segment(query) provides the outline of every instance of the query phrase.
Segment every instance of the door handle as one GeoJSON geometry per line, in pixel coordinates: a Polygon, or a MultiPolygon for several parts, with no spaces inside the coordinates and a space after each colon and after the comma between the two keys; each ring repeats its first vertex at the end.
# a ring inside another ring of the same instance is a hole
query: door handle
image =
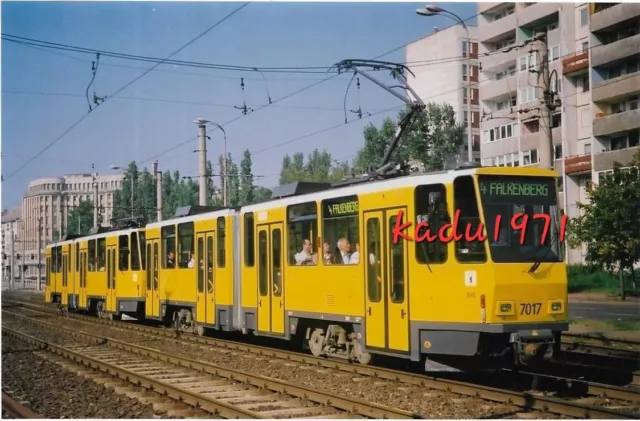
{"type": "Polygon", "coordinates": [[[401,318],[404,318],[405,314],[405,313],[404,309],[401,309],[401,318]]]}
{"type": "Polygon", "coordinates": [[[284,307],[283,306],[282,301],[280,301],[280,308],[284,307]]]}
{"type": "Polygon", "coordinates": [[[197,296],[197,302],[199,302],[199,296],[197,296]]]}
{"type": "Polygon", "coordinates": [[[261,307],[261,300],[259,300],[259,307],[261,307]]]}
{"type": "Polygon", "coordinates": [[[369,307],[368,310],[368,315],[371,316],[372,312],[371,311],[371,307],[369,307]]]}

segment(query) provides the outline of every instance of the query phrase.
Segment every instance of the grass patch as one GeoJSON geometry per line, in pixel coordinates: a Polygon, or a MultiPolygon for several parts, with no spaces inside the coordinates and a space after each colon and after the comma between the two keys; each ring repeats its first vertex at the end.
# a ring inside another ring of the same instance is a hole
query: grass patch
{"type": "Polygon", "coordinates": [[[569,323],[573,325],[578,325],[612,331],[632,331],[636,332],[640,331],[640,321],[617,321],[619,320],[606,321],[586,319],[581,319],[577,320],[571,319],[570,318],[569,323]]]}
{"type": "MultiPolygon", "coordinates": [[[[594,266],[582,265],[567,265],[568,289],[568,293],[587,292],[596,292],[614,294],[619,295],[619,279],[617,275],[594,266]]],[[[625,288],[629,296],[634,296],[638,292],[633,289],[630,273],[626,270],[625,275],[625,288]]],[[[637,283],[640,282],[640,270],[636,270],[635,277],[637,283]]]]}

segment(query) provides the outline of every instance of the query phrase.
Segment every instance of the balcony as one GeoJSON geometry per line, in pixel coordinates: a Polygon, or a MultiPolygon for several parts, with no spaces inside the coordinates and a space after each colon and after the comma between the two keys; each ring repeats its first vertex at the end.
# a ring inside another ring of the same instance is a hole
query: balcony
{"type": "Polygon", "coordinates": [[[485,3],[477,3],[478,11],[479,14],[485,13],[498,6],[505,4],[506,3],[500,2],[487,2],[485,3]]]}
{"type": "Polygon", "coordinates": [[[514,98],[517,94],[517,72],[516,74],[505,77],[499,80],[493,80],[484,82],[480,90],[481,100],[484,101],[489,101],[501,97],[508,97],[510,92],[511,92],[514,98]]]}
{"type": "Polygon", "coordinates": [[[632,2],[628,2],[626,3],[619,3],[599,12],[591,14],[590,19],[590,28],[592,32],[597,32],[624,21],[636,18],[640,15],[640,5],[632,2]]]}
{"type": "Polygon", "coordinates": [[[638,45],[640,45],[640,34],[622,39],[609,44],[596,46],[592,48],[591,57],[591,66],[596,67],[628,57],[638,54],[638,45]]]}
{"type": "Polygon", "coordinates": [[[591,153],[587,154],[577,155],[566,157],[564,161],[564,166],[565,174],[570,175],[581,175],[586,174],[591,172],[592,168],[592,164],[591,153]]]}
{"type": "MultiPolygon", "coordinates": [[[[543,142],[547,142],[547,138],[544,130],[541,128],[538,132],[532,133],[522,134],[520,142],[520,146],[522,150],[528,150],[538,148],[540,148],[540,144],[543,142]]],[[[557,127],[552,129],[553,141],[554,145],[562,145],[562,131],[561,127],[557,127]]]]}
{"type": "Polygon", "coordinates": [[[593,132],[594,136],[605,136],[614,135],[617,133],[629,131],[640,127],[640,109],[636,109],[619,113],[607,115],[593,120],[593,132]]]}
{"type": "Polygon", "coordinates": [[[581,73],[587,73],[589,66],[589,54],[588,50],[584,50],[586,51],[577,52],[570,55],[562,59],[562,71],[563,75],[570,75],[575,76],[581,73]]]}
{"type": "MultiPolygon", "coordinates": [[[[512,50],[504,53],[500,52],[491,52],[489,56],[481,56],[480,59],[482,66],[483,72],[495,72],[499,70],[506,70],[510,66],[517,66],[518,55],[519,51],[515,47],[512,50]]],[[[501,49],[496,51],[502,51],[501,49]]]]}
{"type": "Polygon", "coordinates": [[[509,33],[514,33],[516,28],[516,17],[517,13],[513,13],[496,21],[478,26],[477,31],[477,37],[480,42],[494,42],[503,35],[509,33]]]}
{"type": "Polygon", "coordinates": [[[560,4],[556,3],[539,2],[525,8],[517,8],[518,26],[527,26],[537,21],[555,13],[558,13],[560,4]]]}
{"type": "Polygon", "coordinates": [[[628,97],[636,93],[640,93],[640,71],[629,75],[624,75],[614,79],[604,80],[592,86],[592,102],[599,102],[603,101],[612,102],[624,97],[628,97]]]}
{"type": "Polygon", "coordinates": [[[620,165],[625,166],[629,165],[632,161],[634,156],[640,147],[635,147],[603,152],[594,155],[594,168],[596,172],[612,169],[614,165],[614,162],[618,162],[620,165]]]}

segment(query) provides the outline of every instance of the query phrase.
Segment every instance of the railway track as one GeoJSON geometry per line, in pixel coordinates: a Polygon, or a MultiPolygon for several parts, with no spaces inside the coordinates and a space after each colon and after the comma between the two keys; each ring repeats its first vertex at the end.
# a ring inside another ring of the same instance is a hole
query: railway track
{"type": "Polygon", "coordinates": [[[228,369],[208,363],[168,354],[154,349],[126,343],[115,339],[54,325],[46,322],[3,311],[3,315],[52,331],[58,332],[80,339],[89,340],[93,344],[64,346],[51,344],[20,331],[3,326],[2,332],[35,345],[40,345],[45,349],[57,355],[143,387],[223,418],[287,418],[291,417],[352,418],[392,418],[396,419],[421,418],[418,414],[340,396],[331,393],[290,384],[279,380],[228,369]]]}
{"type": "MultiPolygon", "coordinates": [[[[172,330],[153,328],[125,322],[116,322],[69,313],[70,318],[93,323],[105,324],[120,329],[137,332],[138,334],[156,338],[161,337],[207,346],[213,346],[225,349],[257,354],[263,356],[336,369],[368,376],[440,390],[450,391],[457,394],[471,396],[496,402],[509,402],[525,408],[573,417],[606,418],[637,418],[637,415],[625,412],[625,408],[618,410],[592,406],[578,402],[544,396],[539,396],[530,394],[444,379],[439,379],[393,370],[313,357],[309,355],[234,342],[191,335],[181,335],[172,330]]],[[[594,385],[589,391],[594,394],[611,398],[628,400],[629,397],[636,397],[632,392],[616,395],[614,389],[604,385],[594,385]]],[[[22,303],[29,308],[35,307],[34,312],[60,313],[53,309],[27,303],[22,303]]],[[[33,321],[39,323],[45,323],[38,320],[33,321]]]]}
{"type": "Polygon", "coordinates": [[[44,417],[34,412],[30,409],[14,400],[10,396],[3,392],[2,395],[2,411],[12,418],[21,419],[40,419],[44,417]]]}

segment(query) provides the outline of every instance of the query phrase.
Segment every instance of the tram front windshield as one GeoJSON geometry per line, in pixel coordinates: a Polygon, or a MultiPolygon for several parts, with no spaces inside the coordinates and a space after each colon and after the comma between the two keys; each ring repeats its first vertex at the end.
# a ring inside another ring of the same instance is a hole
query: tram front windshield
{"type": "Polygon", "coordinates": [[[538,177],[483,175],[478,180],[486,224],[487,234],[492,260],[497,263],[517,263],[558,262],[563,260],[561,243],[559,238],[560,222],[555,181],[553,177],[538,177]],[[549,218],[541,217],[546,214],[549,218]]]}

